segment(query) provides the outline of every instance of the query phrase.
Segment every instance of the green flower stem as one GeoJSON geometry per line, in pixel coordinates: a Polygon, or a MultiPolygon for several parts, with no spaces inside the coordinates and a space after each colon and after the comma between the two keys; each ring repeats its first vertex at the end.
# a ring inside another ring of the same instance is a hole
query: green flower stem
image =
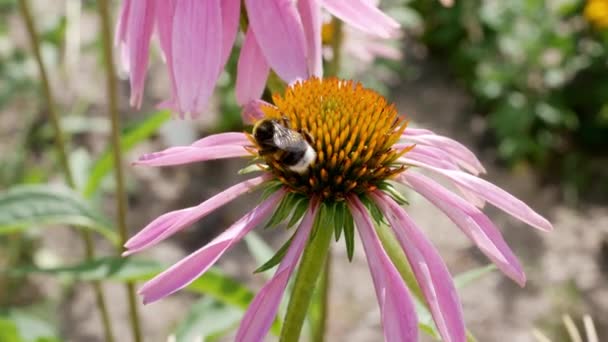
{"type": "MultiPolygon", "coordinates": [[[[98,8],[102,29],[103,50],[106,79],[106,88],[109,108],[108,108],[111,119],[112,127],[111,141],[112,141],[115,170],[114,171],[116,186],[116,200],[118,221],[117,221],[121,242],[121,247],[127,241],[128,235],[126,223],[127,207],[127,202],[122,161],[122,150],[120,142],[120,121],[118,107],[117,89],[115,77],[115,70],[113,62],[111,23],[108,0],[100,0],[98,3],[98,8]]],[[[137,299],[134,282],[128,282],[125,284],[128,295],[128,300],[132,333],[134,342],[139,342],[143,341],[140,321],[137,306],[137,299]]],[[[123,251],[119,249],[119,254],[123,251]]]]}
{"type": "Polygon", "coordinates": [[[299,341],[302,328],[313,294],[317,284],[317,280],[325,264],[333,234],[333,227],[318,226],[313,239],[309,241],[304,251],[302,259],[298,269],[283,325],[280,338],[280,342],[288,342],[299,341]]]}
{"type": "Polygon", "coordinates": [[[312,342],[323,342],[325,335],[327,316],[329,292],[331,268],[331,258],[332,260],[331,249],[328,253],[323,270],[323,272],[319,281],[319,299],[320,297],[319,306],[319,315],[314,332],[312,342]]]}
{"type": "MultiPolygon", "coordinates": [[[[55,133],[55,144],[58,157],[60,163],[67,183],[71,188],[75,189],[75,184],[67,154],[67,150],[64,135],[59,116],[56,110],[55,103],[52,90],[41,54],[40,49],[40,41],[34,25],[32,14],[27,0],[19,0],[19,5],[21,12],[30,40],[32,50],[38,66],[44,97],[47,103],[47,108],[50,120],[55,133]]],[[[105,301],[105,296],[101,284],[97,281],[93,281],[92,283],[95,294],[97,306],[101,316],[106,341],[114,341],[109,313],[105,301]]],[[[85,249],[85,256],[88,261],[94,258],[94,244],[90,233],[82,230],[81,235],[85,249]]]]}

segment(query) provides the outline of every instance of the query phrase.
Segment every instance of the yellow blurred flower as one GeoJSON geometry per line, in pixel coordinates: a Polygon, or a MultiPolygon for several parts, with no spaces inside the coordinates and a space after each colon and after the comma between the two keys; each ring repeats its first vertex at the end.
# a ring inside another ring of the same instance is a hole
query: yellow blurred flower
{"type": "Polygon", "coordinates": [[[594,25],[599,28],[608,28],[608,0],[588,0],[584,10],[584,15],[587,20],[594,25]]]}

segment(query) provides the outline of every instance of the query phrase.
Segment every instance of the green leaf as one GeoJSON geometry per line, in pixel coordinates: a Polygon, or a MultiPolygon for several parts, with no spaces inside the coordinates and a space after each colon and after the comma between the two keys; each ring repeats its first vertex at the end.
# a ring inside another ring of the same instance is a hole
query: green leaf
{"type": "Polygon", "coordinates": [[[496,267],[493,263],[488,265],[484,266],[467,271],[463,272],[459,274],[454,277],[454,282],[457,289],[463,288],[468,285],[486,275],[496,270],[496,267]]]}
{"type": "Polygon", "coordinates": [[[87,204],[86,200],[76,193],[66,188],[60,188],[47,185],[24,185],[14,187],[0,194],[0,235],[26,230],[36,226],[43,226],[67,224],[78,228],[91,230],[99,233],[115,244],[118,242],[118,236],[110,227],[112,226],[101,213],[97,212],[87,204]]]}
{"type": "Polygon", "coordinates": [[[264,272],[278,265],[281,261],[287,252],[289,248],[296,233],[294,233],[291,238],[283,244],[277,252],[266,262],[255,270],[254,273],[259,273],[264,272]]]}
{"type": "MultiPolygon", "coordinates": [[[[141,122],[134,125],[123,133],[120,142],[123,153],[131,149],[140,142],[148,138],[156,132],[170,117],[170,112],[165,110],[154,113],[141,122]]],[[[91,170],[90,175],[83,191],[84,196],[88,198],[92,197],[98,190],[105,177],[112,171],[114,164],[112,149],[110,147],[95,163],[91,170]]]]}
{"type": "Polygon", "coordinates": [[[5,342],[24,342],[24,341],[19,334],[18,330],[14,322],[10,320],[6,319],[0,318],[0,341],[5,342]]]}
{"type": "MultiPolygon", "coordinates": [[[[11,309],[2,317],[13,322],[21,339],[28,342],[51,341],[58,341],[58,336],[56,328],[48,321],[35,314],[34,314],[31,307],[24,309],[11,309]]],[[[0,341],[4,341],[1,337],[0,341]]],[[[2,336],[0,332],[0,337],[2,336]]]]}
{"type": "MultiPolygon", "coordinates": [[[[166,268],[166,267],[154,261],[131,258],[108,257],[85,262],[77,265],[52,268],[39,268],[31,266],[4,270],[10,276],[19,276],[38,273],[72,277],[76,280],[92,281],[92,280],[139,281],[148,280],[166,268]]],[[[244,310],[247,308],[254,296],[253,292],[243,285],[226,275],[216,268],[212,267],[200,277],[193,281],[185,290],[196,293],[208,295],[222,302],[244,310]]],[[[274,334],[280,333],[280,322],[276,321],[271,329],[274,334]]]]}
{"type": "Polygon", "coordinates": [[[176,341],[179,342],[205,341],[219,337],[225,334],[233,328],[241,319],[243,315],[242,311],[226,305],[210,298],[203,298],[192,305],[186,317],[179,324],[175,332],[176,341]]]}
{"type": "Polygon", "coordinates": [[[345,209],[344,222],[344,236],[348,258],[351,263],[354,255],[355,242],[354,237],[355,236],[354,229],[354,223],[352,215],[349,210],[345,209]]]}

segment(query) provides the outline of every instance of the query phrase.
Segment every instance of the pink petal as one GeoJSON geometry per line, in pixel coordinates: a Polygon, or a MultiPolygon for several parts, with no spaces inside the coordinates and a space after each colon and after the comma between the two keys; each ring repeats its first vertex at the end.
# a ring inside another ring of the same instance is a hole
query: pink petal
{"type": "Polygon", "coordinates": [[[210,198],[197,206],[167,213],[157,218],[126,242],[125,247],[127,251],[123,253],[123,257],[129,255],[150,247],[191,225],[193,223],[201,219],[217,209],[244,194],[254,189],[261,184],[268,180],[269,176],[260,176],[237,184],[229,188],[210,198]]]}
{"type": "Polygon", "coordinates": [[[222,22],[220,0],[180,0],[176,7],[173,21],[172,40],[172,66],[174,73],[177,95],[176,104],[181,114],[189,113],[194,117],[198,116],[207,104],[221,70],[221,56],[223,44],[222,22]],[[196,43],[192,40],[196,36],[196,43]]]}
{"type": "Polygon", "coordinates": [[[357,227],[365,251],[380,307],[385,341],[391,342],[395,341],[417,341],[418,336],[417,317],[411,297],[403,280],[381,245],[370,217],[360,200],[353,196],[348,201],[349,208],[357,227]]]}
{"type": "Polygon", "coordinates": [[[298,14],[295,3],[291,0],[245,0],[249,17],[249,24],[266,59],[272,68],[285,82],[291,83],[297,79],[308,79],[306,44],[301,20],[298,14]]]}
{"type": "Polygon", "coordinates": [[[157,166],[165,166],[185,164],[200,161],[248,156],[251,153],[244,147],[250,144],[246,137],[243,133],[236,133],[232,132],[212,135],[197,141],[189,146],[178,146],[168,148],[162,151],[145,154],[132,164],[138,165],[157,166]]]}
{"type": "Polygon", "coordinates": [[[434,134],[415,134],[414,130],[407,128],[402,136],[404,138],[419,145],[423,145],[435,147],[445,151],[448,154],[452,156],[453,160],[457,161],[463,168],[474,174],[482,173],[486,173],[485,169],[474,153],[463,145],[456,141],[446,137],[434,134]]]}
{"type": "Polygon", "coordinates": [[[479,198],[489,202],[507,213],[530,225],[543,231],[551,231],[553,228],[550,222],[533,210],[522,201],[500,188],[489,182],[475,176],[462,172],[454,170],[447,170],[431,166],[424,163],[417,162],[411,165],[419,166],[440,174],[446,177],[452,181],[457,185],[469,191],[479,198]]]}
{"type": "Polygon", "coordinates": [[[251,145],[251,143],[245,134],[240,132],[228,132],[224,133],[220,133],[211,135],[194,142],[191,146],[198,147],[205,147],[227,145],[232,145],[247,146],[251,145]]]}
{"type": "Polygon", "coordinates": [[[262,203],[205,246],[191,254],[143,285],[139,292],[143,297],[144,304],[151,303],[169,295],[183,288],[200,276],[206,271],[231,247],[256,226],[265,220],[276,208],[276,206],[285,193],[284,189],[275,193],[262,203]]]}
{"type": "Polygon", "coordinates": [[[377,204],[389,221],[398,240],[402,247],[417,278],[443,340],[447,342],[462,342],[466,341],[465,327],[462,310],[452,278],[445,264],[437,251],[415,224],[403,208],[396,203],[391,198],[377,190],[372,196],[377,204]]]}
{"type": "Polygon", "coordinates": [[[500,232],[489,219],[477,208],[460,197],[447,190],[437,183],[421,175],[411,172],[406,172],[397,179],[403,180],[417,192],[426,198],[449,217],[480,249],[489,258],[508,276],[521,286],[525,285],[525,275],[519,262],[504,240],[500,232]]]}
{"type": "MultiPolygon", "coordinates": [[[[149,47],[155,19],[156,1],[132,1],[128,6],[128,21],[124,33],[119,33],[119,35],[126,36],[126,55],[129,61],[128,67],[130,75],[131,98],[130,101],[131,105],[139,108],[141,105],[149,57],[149,47]]],[[[124,30],[121,26],[120,31],[124,30]]]]}
{"type": "Polygon", "coordinates": [[[243,105],[248,103],[253,100],[259,99],[262,95],[266,84],[270,69],[257,42],[254,33],[250,27],[247,32],[240,54],[237,66],[236,93],[237,103],[243,105]]]}
{"type": "Polygon", "coordinates": [[[400,26],[396,21],[382,12],[370,2],[365,0],[322,0],[323,5],[327,11],[352,26],[364,32],[376,35],[383,38],[390,38],[400,26]]]}
{"type": "Polygon", "coordinates": [[[306,244],[312,228],[318,207],[316,204],[311,204],[299,227],[286,255],[281,262],[273,278],[263,287],[250,304],[237,332],[236,341],[251,342],[262,341],[266,335],[276,316],[280,302],[288,282],[296,266],[306,244]]]}
{"type": "Polygon", "coordinates": [[[222,33],[223,41],[222,45],[221,62],[220,70],[224,69],[224,67],[229,57],[239,29],[240,9],[241,0],[222,0],[220,4],[221,6],[222,28],[222,33]]]}
{"type": "Polygon", "coordinates": [[[247,103],[243,108],[241,115],[244,123],[248,124],[252,124],[257,121],[265,117],[265,113],[261,110],[261,106],[275,106],[263,100],[254,100],[247,103]]]}
{"type": "Polygon", "coordinates": [[[297,3],[298,8],[301,18],[306,39],[308,56],[308,64],[309,72],[310,76],[323,77],[323,72],[321,29],[322,24],[321,15],[320,0],[299,0],[297,3]]]}

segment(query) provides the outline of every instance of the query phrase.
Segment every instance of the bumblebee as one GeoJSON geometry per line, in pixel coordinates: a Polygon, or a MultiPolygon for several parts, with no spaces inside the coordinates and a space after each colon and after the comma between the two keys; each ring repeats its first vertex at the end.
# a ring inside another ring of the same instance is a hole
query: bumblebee
{"type": "Polygon", "coordinates": [[[309,166],[313,164],[317,156],[315,151],[311,145],[312,139],[309,134],[303,134],[289,128],[289,123],[287,119],[280,120],[274,119],[262,119],[255,124],[252,132],[255,140],[260,148],[258,152],[261,156],[270,155],[288,170],[301,174],[307,173],[309,166]]]}

